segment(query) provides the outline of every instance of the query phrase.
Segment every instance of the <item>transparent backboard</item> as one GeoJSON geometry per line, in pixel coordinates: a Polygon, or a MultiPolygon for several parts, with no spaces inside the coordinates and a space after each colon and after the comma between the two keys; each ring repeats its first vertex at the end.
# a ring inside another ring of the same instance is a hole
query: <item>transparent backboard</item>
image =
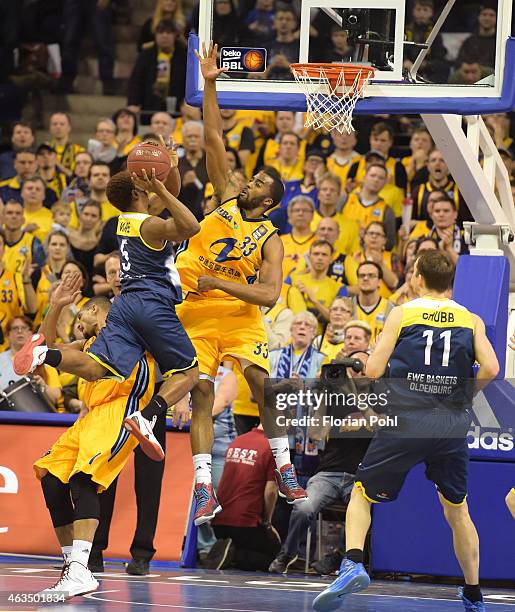
{"type": "Polygon", "coordinates": [[[434,0],[433,4],[423,0],[305,0],[286,2],[279,0],[240,0],[238,6],[225,0],[206,0],[199,3],[198,36],[189,36],[187,100],[196,105],[201,103],[203,82],[192,50],[213,39],[225,48],[266,49],[266,65],[259,65],[256,72],[230,71],[218,80],[219,101],[224,107],[305,110],[305,101],[289,70],[289,64],[299,62],[356,62],[372,64],[376,71],[373,81],[366,89],[366,98],[358,102],[355,113],[401,112],[423,112],[471,114],[511,110],[515,105],[515,40],[511,38],[513,0],[495,0],[481,3],[471,0],[434,0]],[[238,18],[231,21],[228,12],[233,4],[238,18]]]}

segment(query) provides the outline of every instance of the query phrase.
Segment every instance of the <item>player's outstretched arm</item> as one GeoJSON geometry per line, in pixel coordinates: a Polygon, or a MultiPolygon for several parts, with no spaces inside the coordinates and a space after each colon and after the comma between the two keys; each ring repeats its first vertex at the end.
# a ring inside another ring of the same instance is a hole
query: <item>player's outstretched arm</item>
{"type": "Polygon", "coordinates": [[[143,239],[152,246],[160,247],[164,240],[179,242],[190,238],[200,231],[200,225],[195,217],[187,207],[168,191],[164,184],[156,178],[154,168],[150,179],[143,168],[142,173],[144,178],[140,178],[133,172],[132,178],[136,186],[157,195],[166,208],[171,214],[173,218],[165,220],[155,216],[151,216],[142,223],[140,231],[143,239]]]}
{"type": "Polygon", "coordinates": [[[474,331],[474,345],[475,357],[480,366],[477,372],[475,388],[476,392],[488,385],[497,375],[500,369],[498,360],[494,350],[486,334],[485,324],[481,318],[473,314],[475,324],[474,331]]]}
{"type": "MultiPolygon", "coordinates": [[[[50,306],[42,322],[39,330],[45,337],[47,346],[54,347],[56,338],[58,319],[63,309],[67,306],[73,303],[76,298],[80,293],[82,282],[82,277],[80,272],[74,272],[63,277],[50,296],[50,306]]],[[[79,342],[68,344],[59,344],[60,349],[74,348],[81,351],[84,341],[77,341],[79,342]]]]}
{"type": "Polygon", "coordinates": [[[366,366],[366,376],[370,378],[380,378],[384,373],[391,355],[396,345],[398,335],[402,320],[402,307],[394,307],[391,311],[386,320],[385,325],[376,346],[368,360],[366,366]]]}
{"type": "Polygon", "coordinates": [[[283,243],[275,233],[267,241],[263,247],[263,261],[259,273],[259,279],[253,284],[245,285],[232,281],[228,281],[211,276],[201,276],[198,280],[198,290],[202,292],[217,289],[224,291],[229,294],[248,303],[260,306],[273,307],[279,298],[282,284],[282,263],[284,252],[283,243]]]}
{"type": "Polygon", "coordinates": [[[202,55],[196,52],[197,57],[200,63],[200,68],[205,81],[203,101],[203,112],[204,134],[206,149],[206,165],[209,179],[213,186],[215,198],[220,202],[236,194],[226,195],[228,183],[229,169],[226,157],[225,146],[223,140],[222,121],[217,99],[216,80],[224,70],[217,68],[217,45],[211,42],[207,51],[204,43],[202,55]]]}

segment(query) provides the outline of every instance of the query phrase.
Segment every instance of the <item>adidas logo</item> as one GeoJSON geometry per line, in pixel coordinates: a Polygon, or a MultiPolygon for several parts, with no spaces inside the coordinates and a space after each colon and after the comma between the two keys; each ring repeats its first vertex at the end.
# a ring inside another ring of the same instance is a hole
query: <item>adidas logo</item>
{"type": "Polygon", "coordinates": [[[479,426],[475,424],[468,433],[468,445],[469,449],[477,449],[481,448],[487,450],[496,450],[506,452],[512,451],[515,447],[513,435],[509,432],[489,431],[485,431],[479,426]]]}
{"type": "Polygon", "coordinates": [[[498,419],[492,407],[486,399],[485,395],[481,391],[474,400],[473,409],[473,419],[474,423],[468,433],[468,445],[469,449],[475,449],[494,450],[504,452],[511,452],[515,448],[514,439],[511,428],[504,429],[498,419]]]}

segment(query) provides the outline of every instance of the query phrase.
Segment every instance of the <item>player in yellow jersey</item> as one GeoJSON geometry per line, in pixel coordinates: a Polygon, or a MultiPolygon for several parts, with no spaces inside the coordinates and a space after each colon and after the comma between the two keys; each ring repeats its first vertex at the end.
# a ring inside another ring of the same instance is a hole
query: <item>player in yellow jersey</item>
{"type": "Polygon", "coordinates": [[[30,272],[31,270],[29,261],[25,261],[21,269],[20,275],[21,285],[22,289],[19,289],[15,276],[11,271],[7,269],[5,262],[5,241],[4,234],[0,232],[0,351],[5,351],[8,347],[8,323],[13,317],[22,315],[24,312],[31,315],[35,314],[37,310],[37,298],[30,279],[30,272]]]}
{"type": "MultiPolygon", "coordinates": [[[[145,406],[152,397],[155,379],[153,359],[146,352],[139,360],[128,378],[123,383],[108,379],[87,383],[83,399],[89,413],[78,419],[73,426],[62,434],[48,452],[34,464],[36,476],[40,479],[45,499],[56,535],[62,548],[64,563],[63,571],[57,583],[43,593],[60,593],[70,597],[97,590],[98,583],[87,567],[90,552],[100,513],[98,494],[107,489],[123,468],[138,442],[123,426],[124,419],[145,406]]],[[[79,292],[82,279],[79,272],[64,273],[60,284],[52,294],[49,310],[39,330],[45,335],[49,347],[55,343],[57,322],[62,309],[74,302],[79,292]]],[[[95,297],[82,307],[78,315],[80,329],[86,339],[67,345],[59,345],[62,351],[87,350],[105,324],[111,304],[106,297],[95,297]]]]}
{"type": "Polygon", "coordinates": [[[192,390],[192,421],[190,432],[195,472],[196,513],[194,519],[197,526],[210,519],[221,510],[211,485],[211,449],[213,442],[212,408],[214,396],[214,380],[220,363],[229,357],[239,362],[252,393],[260,408],[260,414],[278,469],[276,474],[280,493],[292,503],[306,497],[304,490],[298,485],[294,469],[290,462],[288,438],[285,429],[278,426],[274,414],[264,409],[264,384],[269,372],[268,346],[259,306],[273,307],[279,296],[282,284],[282,262],[284,249],[273,225],[265,213],[279,203],[284,193],[284,187],[277,172],[266,167],[257,173],[238,194],[228,170],[215,84],[217,78],[223,71],[216,66],[216,46],[211,45],[209,51],[198,56],[205,83],[203,110],[206,144],[206,160],[209,179],[213,185],[215,198],[222,204],[202,220],[200,232],[179,248],[176,261],[185,297],[177,312],[196,350],[199,363],[200,381],[192,390]]]}

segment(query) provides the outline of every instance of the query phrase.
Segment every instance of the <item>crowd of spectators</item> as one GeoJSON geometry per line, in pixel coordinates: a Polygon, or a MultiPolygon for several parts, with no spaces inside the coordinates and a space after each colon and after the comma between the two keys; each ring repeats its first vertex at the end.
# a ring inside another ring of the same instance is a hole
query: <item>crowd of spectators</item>
{"type": "MultiPolygon", "coordinates": [[[[284,243],[283,290],[275,307],[263,311],[274,377],[313,379],[330,360],[352,356],[365,362],[392,307],[413,298],[409,281],[416,254],[425,249],[444,250],[455,263],[466,251],[461,224],[472,217],[443,157],[418,116],[356,118],[356,131],[349,135],[304,129],[302,117],[292,112],[222,110],[223,131],[229,165],[242,186],[263,163],[277,168],[286,186],[285,197],[270,215],[284,243]],[[406,204],[412,207],[412,219],[401,221],[406,204]]],[[[138,42],[139,54],[129,82],[127,105],[110,117],[100,117],[86,147],[75,142],[71,119],[64,111],[51,114],[46,140],[36,143],[32,126],[20,120],[11,126],[10,141],[0,156],[0,275],[2,279],[0,306],[1,387],[18,380],[12,369],[12,358],[44,316],[53,287],[67,269],[79,270],[83,278],[82,295],[64,312],[57,329],[62,343],[82,336],[75,316],[88,297],[99,295],[115,296],[119,289],[116,230],[118,211],[107,201],[106,188],[110,177],[123,168],[131,148],[150,135],[177,143],[182,186],[179,196],[200,220],[213,192],[207,174],[201,111],[184,102],[186,28],[195,26],[195,11],[189,16],[179,0],[157,0],[155,13],[144,23],[138,42]]],[[[214,521],[214,534],[223,541],[208,556],[207,567],[218,567],[230,559],[241,568],[286,572],[301,552],[300,535],[321,507],[337,499],[346,501],[353,475],[366,447],[362,440],[343,447],[342,440],[329,440],[319,458],[309,431],[296,431],[292,447],[299,476],[307,483],[310,502],[271,525],[276,494],[271,485],[272,456],[262,442],[257,406],[242,375],[221,366],[219,383],[224,391],[215,407],[219,468],[216,482],[224,511],[214,521]],[[232,487],[240,476],[255,487],[232,506],[232,487]],[[245,474],[254,465],[254,481],[245,474]]],[[[220,44],[266,46],[269,50],[268,78],[284,78],[298,54],[298,3],[278,0],[240,0],[238,8],[232,0],[214,0],[214,37],[220,44]]],[[[475,29],[463,42],[453,63],[439,36],[420,72],[427,79],[471,84],[494,71],[497,3],[485,2],[477,11],[475,29]]],[[[97,47],[105,95],[113,89],[112,2],[63,0],[64,16],[67,31],[62,41],[63,73],[58,88],[72,92],[78,57],[77,19],[83,19],[102,43],[97,47]]],[[[80,381],[46,366],[38,370],[34,381],[56,411],[79,412],[83,409],[80,381]]],[[[515,193],[515,121],[512,113],[484,117],[505,164],[515,193]]],[[[433,0],[409,1],[410,18],[406,30],[407,40],[424,41],[436,13],[433,0]]],[[[352,54],[345,34],[336,28],[312,33],[327,62],[352,54]]],[[[201,534],[205,553],[215,540],[211,531],[201,534]]],[[[337,564],[338,550],[327,563],[317,566],[320,573],[337,564]]],[[[6,36],[1,52],[6,57],[8,44],[17,45],[6,36]]],[[[409,69],[414,57],[407,54],[405,67],[409,69]]]]}

